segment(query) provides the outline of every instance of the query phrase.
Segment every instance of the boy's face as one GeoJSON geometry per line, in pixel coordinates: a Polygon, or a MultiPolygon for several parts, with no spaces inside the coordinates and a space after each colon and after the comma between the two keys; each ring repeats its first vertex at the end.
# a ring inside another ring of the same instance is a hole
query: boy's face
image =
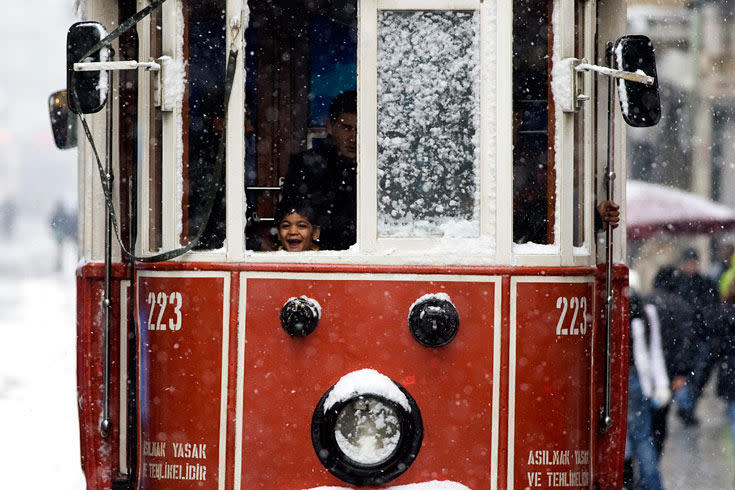
{"type": "Polygon", "coordinates": [[[321,228],[313,226],[308,219],[297,213],[291,213],[283,218],[279,225],[278,232],[279,238],[285,250],[290,252],[305,251],[311,250],[313,240],[318,240],[321,228]]]}

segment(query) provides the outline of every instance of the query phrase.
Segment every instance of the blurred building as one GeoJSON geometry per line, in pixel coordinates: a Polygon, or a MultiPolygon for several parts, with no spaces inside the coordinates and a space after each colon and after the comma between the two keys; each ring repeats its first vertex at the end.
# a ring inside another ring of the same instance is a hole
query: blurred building
{"type": "MultiPolygon", "coordinates": [[[[628,32],[632,34],[646,34],[655,46],[662,107],[662,120],[656,127],[643,129],[629,128],[627,156],[629,178],[676,186],[735,208],[735,33],[734,29],[735,0],[628,0],[628,32]]],[[[658,244],[631,246],[632,260],[643,259],[656,264],[646,264],[649,269],[674,260],[681,246],[692,244],[680,239],[658,244]]],[[[732,241],[732,237],[700,237],[692,243],[700,248],[706,266],[710,253],[714,256],[719,242],[726,240],[732,241]]]]}

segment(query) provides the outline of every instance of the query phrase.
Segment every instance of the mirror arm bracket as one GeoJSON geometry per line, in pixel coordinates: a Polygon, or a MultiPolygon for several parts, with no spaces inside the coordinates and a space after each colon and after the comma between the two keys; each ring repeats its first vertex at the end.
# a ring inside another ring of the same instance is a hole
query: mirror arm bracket
{"type": "Polygon", "coordinates": [[[84,71],[121,70],[128,70],[142,68],[151,71],[158,71],[161,69],[161,65],[153,61],[149,62],[140,62],[133,60],[127,61],[118,61],[96,62],[88,62],[74,63],[73,67],[74,71],[80,72],[84,71]]]}
{"type": "Polygon", "coordinates": [[[167,71],[177,69],[173,64],[173,59],[169,56],[165,56],[158,57],[155,61],[141,62],[133,60],[123,61],[91,62],[86,62],[74,63],[73,68],[75,72],[83,72],[109,70],[117,71],[122,70],[144,69],[147,71],[156,72],[156,77],[154,87],[154,104],[162,111],[174,111],[171,93],[169,94],[165,83],[167,71]]]}
{"type": "Polygon", "coordinates": [[[560,89],[554,91],[556,100],[563,112],[574,113],[581,109],[584,103],[590,99],[589,95],[583,93],[584,84],[583,73],[591,71],[601,75],[622,79],[637,83],[641,83],[647,86],[652,86],[655,82],[655,78],[642,73],[635,73],[587,63],[584,59],[566,58],[559,61],[553,70],[560,75],[560,79],[565,79],[569,81],[568,86],[564,86],[563,81],[560,85],[560,89]]]}
{"type": "Polygon", "coordinates": [[[575,68],[576,71],[593,71],[602,75],[609,76],[613,78],[618,78],[638,83],[641,83],[647,86],[653,86],[655,82],[655,78],[647,75],[643,72],[637,73],[600,66],[581,62],[575,68]]]}

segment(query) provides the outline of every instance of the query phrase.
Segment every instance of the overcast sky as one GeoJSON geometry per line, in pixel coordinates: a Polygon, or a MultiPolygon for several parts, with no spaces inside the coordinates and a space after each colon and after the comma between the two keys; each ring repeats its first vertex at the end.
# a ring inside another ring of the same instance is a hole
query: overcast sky
{"type": "Polygon", "coordinates": [[[0,203],[9,198],[15,199],[19,207],[43,217],[57,200],[62,200],[69,206],[76,206],[76,150],[57,150],[54,145],[50,127],[47,105],[48,96],[54,91],[65,88],[65,38],[68,27],[76,21],[73,11],[73,0],[22,0],[3,2],[3,12],[0,16],[0,125],[0,203]]]}

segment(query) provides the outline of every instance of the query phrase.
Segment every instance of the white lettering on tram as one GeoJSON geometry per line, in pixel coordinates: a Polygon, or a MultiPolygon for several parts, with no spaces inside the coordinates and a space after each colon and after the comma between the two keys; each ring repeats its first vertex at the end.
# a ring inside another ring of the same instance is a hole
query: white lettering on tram
{"type": "Polygon", "coordinates": [[[150,441],[143,441],[143,456],[158,457],[165,457],[166,442],[150,441]]]}
{"type": "Polygon", "coordinates": [[[529,464],[544,465],[566,465],[570,464],[570,450],[538,450],[534,451],[530,451],[527,463],[529,464]]]}
{"type": "Polygon", "coordinates": [[[172,443],[173,447],[174,457],[181,458],[185,458],[206,459],[206,444],[175,443],[172,443]]]}
{"type": "Polygon", "coordinates": [[[157,441],[144,440],[142,444],[142,451],[145,458],[143,462],[143,475],[149,479],[172,480],[187,480],[206,481],[207,465],[194,461],[184,462],[175,462],[155,460],[151,462],[150,458],[166,458],[168,449],[168,457],[206,460],[207,443],[184,443],[157,441]]]}
{"type": "Polygon", "coordinates": [[[538,450],[530,450],[526,461],[528,465],[556,467],[557,468],[541,468],[542,471],[526,471],[528,487],[546,486],[551,487],[585,487],[589,485],[590,477],[588,468],[590,459],[588,450],[567,450],[542,449],[538,450]]]}
{"type": "Polygon", "coordinates": [[[546,475],[548,479],[548,486],[559,487],[577,487],[582,486],[587,487],[589,484],[589,472],[585,471],[570,471],[552,472],[547,472],[546,475]]]}
{"type": "Polygon", "coordinates": [[[561,296],[556,300],[556,309],[561,311],[559,319],[556,326],[556,335],[562,336],[571,335],[585,335],[588,327],[588,323],[591,322],[591,317],[588,313],[587,308],[587,297],[573,297],[569,298],[561,296]],[[568,312],[571,314],[571,320],[567,323],[566,317],[568,312]]]}
{"type": "Polygon", "coordinates": [[[183,298],[181,292],[175,291],[169,294],[162,292],[149,292],[147,297],[146,302],[150,307],[148,317],[148,331],[159,331],[166,330],[177,331],[181,329],[182,325],[182,319],[181,308],[183,304],[183,298]],[[168,314],[165,318],[166,310],[170,304],[173,308],[173,312],[168,314]],[[157,310],[158,312],[157,316],[153,313],[157,310]]]}
{"type": "Polygon", "coordinates": [[[149,479],[172,480],[187,480],[206,481],[206,466],[198,463],[192,464],[188,463],[180,464],[171,464],[167,462],[159,463],[155,463],[143,462],[143,475],[149,479]]]}
{"type": "Polygon", "coordinates": [[[575,455],[575,463],[579,465],[584,465],[589,464],[589,451],[585,450],[576,450],[574,451],[575,455]]]}
{"type": "Polygon", "coordinates": [[[529,472],[527,473],[528,477],[528,485],[531,486],[541,486],[541,472],[529,472]]]}

